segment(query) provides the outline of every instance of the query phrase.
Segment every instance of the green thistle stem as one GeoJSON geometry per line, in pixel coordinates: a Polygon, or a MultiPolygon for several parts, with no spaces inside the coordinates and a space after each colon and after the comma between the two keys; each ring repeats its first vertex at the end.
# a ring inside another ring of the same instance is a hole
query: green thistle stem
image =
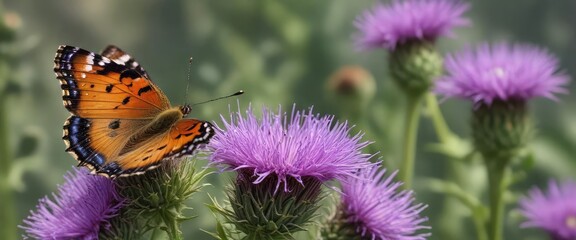
{"type": "Polygon", "coordinates": [[[477,231],[477,239],[480,240],[488,240],[488,237],[485,225],[485,220],[482,206],[479,206],[473,210],[473,215],[472,219],[474,223],[474,225],[477,231]]]}
{"type": "Polygon", "coordinates": [[[404,182],[403,187],[405,189],[411,189],[415,162],[415,153],[417,140],[417,136],[420,116],[421,101],[421,96],[412,95],[407,95],[407,109],[405,123],[404,136],[403,159],[399,172],[399,178],[404,182]]]}
{"type": "MultiPolygon", "coordinates": [[[[455,141],[461,141],[450,129],[447,124],[439,107],[439,105],[435,95],[432,93],[427,93],[425,99],[427,112],[431,119],[434,127],[435,132],[441,144],[448,146],[455,141]]],[[[466,184],[462,184],[467,182],[466,176],[463,174],[466,172],[463,168],[462,164],[455,159],[451,159],[454,161],[448,161],[451,174],[455,180],[455,183],[461,186],[466,184]]]]}
{"type": "Polygon", "coordinates": [[[0,233],[0,239],[5,239],[9,240],[13,239],[17,239],[15,215],[14,209],[15,209],[12,193],[12,190],[8,183],[8,177],[11,166],[11,160],[9,150],[9,143],[7,122],[8,120],[6,101],[6,94],[0,94],[0,199],[2,199],[2,204],[0,204],[0,220],[1,224],[0,233]]]}
{"type": "MultiPolygon", "coordinates": [[[[427,111],[433,124],[435,132],[442,145],[449,145],[454,141],[459,141],[454,133],[450,130],[440,109],[436,96],[432,93],[428,93],[425,98],[427,111]]],[[[486,230],[484,213],[483,212],[483,206],[479,205],[473,207],[472,204],[464,204],[469,207],[472,212],[472,219],[475,227],[478,240],[488,240],[488,235],[486,230]]],[[[469,184],[465,176],[466,170],[462,162],[456,160],[456,159],[452,159],[448,161],[448,165],[450,176],[454,183],[464,188],[469,184]]],[[[444,218],[453,219],[454,213],[450,214],[452,207],[451,209],[454,199],[448,198],[444,204],[446,209],[444,218]]],[[[460,221],[456,219],[455,221],[460,221]]]]}
{"type": "Polygon", "coordinates": [[[170,224],[169,225],[169,239],[174,240],[179,240],[183,239],[181,232],[178,227],[179,224],[177,220],[175,218],[174,221],[170,224]]]}
{"type": "Polygon", "coordinates": [[[494,240],[502,240],[504,211],[505,207],[504,198],[504,194],[506,190],[506,185],[505,181],[508,162],[509,159],[497,159],[485,157],[485,161],[489,184],[490,219],[489,224],[489,239],[494,240]]]}
{"type": "Polygon", "coordinates": [[[446,123],[444,118],[440,110],[438,102],[435,95],[432,93],[427,93],[425,98],[427,110],[433,123],[435,131],[441,143],[448,144],[449,140],[455,136],[451,131],[446,123]]]}

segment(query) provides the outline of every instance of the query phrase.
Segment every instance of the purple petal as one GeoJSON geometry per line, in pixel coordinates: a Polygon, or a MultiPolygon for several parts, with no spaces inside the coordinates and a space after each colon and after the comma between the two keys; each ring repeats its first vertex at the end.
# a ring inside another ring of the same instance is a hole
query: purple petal
{"type": "Polygon", "coordinates": [[[436,92],[447,97],[456,97],[467,98],[476,103],[490,104],[496,100],[506,101],[511,100],[528,100],[534,97],[545,97],[553,99],[555,94],[568,92],[564,87],[569,82],[569,77],[562,73],[558,73],[558,60],[543,49],[529,45],[500,43],[493,45],[484,44],[475,49],[468,49],[456,54],[450,55],[445,60],[446,75],[439,78],[436,84],[436,92]]]}
{"type": "Polygon", "coordinates": [[[448,0],[396,0],[389,4],[378,4],[372,9],[366,11],[356,19],[355,26],[361,32],[356,37],[356,45],[360,48],[364,49],[377,48],[386,48],[392,50],[398,45],[413,40],[421,40],[434,41],[437,37],[445,35],[448,36],[452,35],[452,28],[469,24],[467,19],[462,18],[462,14],[469,8],[469,5],[458,1],[448,0]]]}
{"type": "Polygon", "coordinates": [[[431,234],[427,233],[417,234],[415,232],[424,229],[430,229],[430,227],[420,225],[428,219],[418,215],[428,206],[421,204],[414,204],[414,199],[412,191],[399,190],[401,183],[392,181],[396,173],[382,179],[386,170],[379,171],[378,165],[373,167],[362,170],[356,178],[351,178],[343,182],[342,187],[342,202],[345,213],[348,217],[348,222],[356,226],[358,231],[362,236],[373,239],[423,240],[431,234]]]}
{"type": "Polygon", "coordinates": [[[36,212],[31,211],[31,215],[24,220],[24,226],[20,226],[31,237],[39,239],[98,239],[98,235],[101,230],[109,227],[108,220],[115,216],[123,205],[124,201],[117,192],[113,181],[107,178],[101,176],[89,174],[87,170],[75,169],[65,175],[65,183],[59,187],[57,194],[52,194],[52,200],[47,196],[39,200],[36,212]]]}
{"type": "Polygon", "coordinates": [[[209,148],[212,152],[211,161],[225,169],[251,168],[259,177],[256,183],[271,174],[277,175],[280,182],[286,182],[286,177],[293,177],[299,179],[305,176],[312,176],[317,178],[321,181],[336,179],[340,180],[353,175],[357,170],[372,165],[369,161],[370,155],[361,153],[362,148],[366,146],[369,142],[361,142],[362,135],[349,136],[350,129],[346,123],[339,123],[335,121],[333,116],[321,116],[313,114],[312,110],[305,112],[293,110],[290,115],[279,110],[277,114],[263,108],[261,119],[257,118],[250,107],[244,115],[239,112],[231,113],[230,120],[223,119],[223,126],[220,132],[210,141],[209,148]]]}
{"type": "Polygon", "coordinates": [[[528,196],[523,198],[519,201],[521,213],[527,218],[526,222],[522,223],[521,227],[533,227],[540,228],[548,232],[557,239],[576,239],[576,182],[572,181],[567,181],[559,185],[556,181],[551,180],[548,187],[548,191],[544,192],[538,188],[534,188],[529,191],[528,196]]]}

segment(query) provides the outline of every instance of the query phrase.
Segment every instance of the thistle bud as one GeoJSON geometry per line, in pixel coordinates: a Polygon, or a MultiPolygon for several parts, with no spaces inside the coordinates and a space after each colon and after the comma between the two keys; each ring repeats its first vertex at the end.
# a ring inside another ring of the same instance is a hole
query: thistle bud
{"type": "Polygon", "coordinates": [[[15,40],[16,36],[16,32],[21,28],[22,22],[20,15],[14,12],[8,11],[3,14],[2,22],[1,20],[0,25],[0,42],[10,42],[15,40]]]}
{"type": "Polygon", "coordinates": [[[365,69],[359,66],[343,66],[334,73],[332,74],[327,83],[327,88],[332,98],[331,101],[336,104],[343,115],[350,120],[358,120],[354,118],[360,117],[366,108],[369,102],[373,99],[376,92],[376,84],[372,74],[365,69]]]}
{"type": "Polygon", "coordinates": [[[170,160],[172,161],[167,161],[158,168],[147,172],[145,174],[116,179],[117,186],[121,189],[120,193],[129,200],[125,209],[120,215],[113,219],[113,229],[103,237],[111,239],[141,239],[148,230],[158,231],[162,232],[171,239],[182,239],[182,234],[179,225],[182,222],[191,218],[184,215],[184,210],[190,209],[186,203],[189,198],[203,186],[202,181],[209,172],[205,170],[199,172],[195,170],[193,161],[170,160]]]}
{"type": "Polygon", "coordinates": [[[524,147],[530,138],[532,131],[532,125],[529,118],[525,101],[496,101],[491,104],[480,104],[477,108],[473,110],[472,125],[475,148],[485,156],[498,157],[514,156],[516,151],[524,147]]]}
{"type": "Polygon", "coordinates": [[[254,175],[251,171],[246,170],[244,171],[239,171],[233,189],[229,192],[228,197],[232,208],[226,216],[229,216],[229,221],[234,224],[239,231],[243,232],[247,235],[247,239],[290,239],[293,233],[303,230],[308,225],[316,210],[320,207],[319,203],[321,192],[321,188],[322,182],[314,177],[303,177],[300,182],[293,178],[289,178],[282,184],[286,184],[285,189],[279,186],[280,182],[277,176],[269,176],[260,182],[256,183],[258,176],[254,175]]]}
{"type": "Polygon", "coordinates": [[[328,84],[328,89],[333,92],[341,96],[349,97],[355,96],[363,98],[367,98],[371,99],[375,93],[375,82],[372,74],[365,69],[359,66],[343,66],[334,73],[332,75],[329,79],[328,84]]]}
{"type": "Polygon", "coordinates": [[[391,75],[399,87],[407,94],[413,96],[419,96],[429,90],[433,83],[434,79],[441,75],[443,67],[443,62],[442,57],[436,50],[433,44],[425,41],[413,41],[401,45],[391,52],[389,62],[391,75]]]}

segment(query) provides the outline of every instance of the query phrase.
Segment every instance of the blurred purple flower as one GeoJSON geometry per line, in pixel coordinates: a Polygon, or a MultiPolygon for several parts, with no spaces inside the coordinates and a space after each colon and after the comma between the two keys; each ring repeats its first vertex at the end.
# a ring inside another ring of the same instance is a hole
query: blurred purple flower
{"type": "Polygon", "coordinates": [[[407,240],[423,240],[430,235],[429,233],[415,234],[416,231],[423,229],[430,229],[430,227],[420,225],[429,219],[418,216],[427,206],[420,203],[414,204],[413,192],[404,190],[398,191],[402,183],[393,181],[396,172],[383,179],[385,170],[379,171],[378,166],[362,170],[358,177],[349,179],[342,183],[342,200],[344,215],[347,216],[347,222],[355,226],[357,232],[368,239],[380,239],[384,240],[388,239],[407,240]]]}
{"type": "Polygon", "coordinates": [[[109,220],[116,215],[123,205],[124,201],[117,192],[113,181],[107,178],[101,176],[89,174],[87,170],[75,168],[73,171],[67,173],[64,177],[66,182],[58,188],[58,193],[52,195],[54,200],[50,200],[47,196],[39,200],[36,213],[31,211],[31,215],[24,220],[24,226],[20,226],[31,237],[39,239],[98,239],[98,235],[101,230],[109,228],[109,220]]]}
{"type": "Polygon", "coordinates": [[[457,54],[448,56],[445,63],[447,74],[436,81],[436,91],[447,97],[458,97],[467,98],[476,103],[484,103],[489,105],[496,100],[508,101],[513,100],[519,100],[524,101],[539,96],[555,99],[554,94],[567,92],[564,86],[569,80],[568,76],[558,72],[558,59],[545,50],[535,46],[518,44],[515,45],[504,43],[494,45],[484,44],[474,50],[469,49],[457,54]]]}
{"type": "Polygon", "coordinates": [[[539,188],[534,188],[530,190],[528,196],[520,200],[521,213],[528,219],[520,226],[525,227],[534,227],[544,229],[556,240],[571,240],[576,239],[576,182],[572,181],[568,181],[561,184],[551,180],[548,187],[548,191],[544,193],[539,188]]]}
{"type": "Polygon", "coordinates": [[[383,5],[379,4],[372,9],[366,11],[356,18],[355,25],[360,32],[356,39],[356,45],[363,49],[378,48],[386,48],[390,50],[394,49],[399,45],[413,40],[426,41],[433,41],[438,37],[444,35],[451,35],[452,28],[470,24],[467,19],[462,18],[462,14],[469,8],[469,5],[455,0],[395,0],[390,4],[383,5]]]}
{"type": "Polygon", "coordinates": [[[289,116],[280,109],[276,114],[265,108],[262,112],[262,117],[259,121],[250,107],[244,116],[239,112],[230,114],[231,119],[229,123],[223,116],[224,127],[210,142],[209,147],[213,152],[210,160],[216,164],[229,166],[235,170],[242,169],[251,169],[257,177],[254,183],[258,184],[271,174],[276,175],[278,180],[277,187],[284,182],[285,191],[289,191],[287,181],[287,177],[292,177],[302,184],[302,177],[314,177],[321,181],[327,181],[333,179],[341,180],[354,174],[357,170],[372,165],[368,160],[371,156],[360,152],[368,143],[360,141],[362,135],[349,136],[350,129],[346,123],[337,123],[332,115],[321,117],[312,113],[293,110],[289,116]]]}

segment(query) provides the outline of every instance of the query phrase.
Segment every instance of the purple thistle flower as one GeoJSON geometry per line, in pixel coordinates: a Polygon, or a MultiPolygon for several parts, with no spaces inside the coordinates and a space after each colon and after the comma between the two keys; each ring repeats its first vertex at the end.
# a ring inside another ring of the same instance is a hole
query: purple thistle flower
{"type": "Polygon", "coordinates": [[[31,215],[24,221],[24,226],[20,226],[31,237],[39,239],[98,239],[98,235],[101,230],[109,228],[109,220],[116,215],[123,205],[124,201],[117,192],[113,181],[107,178],[101,176],[89,174],[87,170],[75,168],[73,171],[67,173],[64,177],[66,182],[58,188],[58,193],[52,195],[54,200],[50,200],[47,196],[39,200],[36,213],[31,211],[31,215]]]}
{"type": "Polygon", "coordinates": [[[349,136],[350,129],[346,123],[337,123],[332,115],[321,117],[312,113],[312,109],[308,112],[301,112],[293,109],[289,117],[279,109],[277,114],[263,108],[262,117],[259,121],[250,107],[244,116],[239,112],[230,114],[231,121],[227,121],[223,116],[224,129],[212,138],[209,147],[213,152],[211,158],[212,163],[228,165],[235,170],[244,169],[251,169],[257,177],[253,183],[257,184],[261,182],[268,176],[274,174],[278,178],[277,189],[281,182],[285,183],[285,191],[289,191],[287,181],[287,177],[292,177],[302,184],[302,177],[314,177],[321,181],[327,181],[333,179],[341,180],[354,174],[357,170],[372,165],[368,160],[371,156],[360,152],[369,143],[360,141],[362,135],[349,136]]]}
{"type": "Polygon", "coordinates": [[[553,239],[558,240],[571,240],[576,239],[576,182],[572,181],[568,181],[561,184],[551,180],[548,187],[548,191],[544,193],[539,188],[534,188],[530,190],[528,196],[520,200],[521,213],[528,219],[520,226],[525,227],[535,227],[543,229],[550,233],[553,239]]]}
{"type": "Polygon", "coordinates": [[[524,101],[539,96],[555,99],[554,94],[566,92],[564,85],[570,80],[565,74],[557,73],[558,65],[558,60],[544,49],[529,45],[500,43],[495,45],[484,44],[474,50],[470,49],[447,57],[445,64],[447,74],[439,79],[436,83],[436,91],[447,97],[458,97],[467,98],[476,103],[484,103],[489,105],[496,100],[508,101],[513,100],[524,101]]]}
{"type": "Polygon", "coordinates": [[[462,14],[469,8],[469,5],[455,0],[395,0],[390,4],[385,5],[379,4],[372,9],[366,11],[356,19],[355,24],[360,33],[356,38],[356,45],[363,49],[378,48],[385,48],[391,50],[395,49],[399,45],[413,40],[424,41],[433,41],[440,36],[445,35],[451,35],[452,28],[470,24],[467,19],[462,18],[462,14]]]}
{"type": "Polygon", "coordinates": [[[420,225],[428,219],[419,215],[427,206],[420,203],[414,204],[413,192],[404,190],[398,192],[402,183],[393,181],[396,172],[383,179],[385,170],[379,171],[377,166],[362,170],[358,177],[349,179],[342,183],[342,202],[344,214],[347,218],[346,221],[356,227],[356,232],[365,237],[373,239],[422,240],[429,236],[429,233],[415,234],[416,231],[423,229],[430,229],[430,227],[420,225]]]}

